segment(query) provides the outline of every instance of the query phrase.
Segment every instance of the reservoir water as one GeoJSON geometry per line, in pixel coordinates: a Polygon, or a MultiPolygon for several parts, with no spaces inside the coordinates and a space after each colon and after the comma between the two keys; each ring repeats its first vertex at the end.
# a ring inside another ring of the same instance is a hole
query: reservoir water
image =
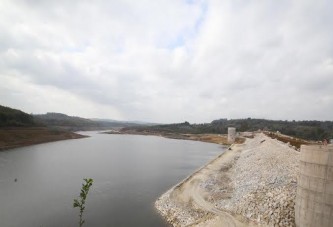
{"type": "Polygon", "coordinates": [[[79,195],[83,178],[93,178],[94,182],[86,202],[86,209],[84,215],[86,222],[83,226],[106,227],[112,226],[117,227],[127,226],[144,227],[168,226],[154,209],[154,202],[160,195],[204,164],[223,152],[223,147],[218,145],[193,141],[175,140],[152,136],[116,135],[100,134],[96,132],[83,132],[91,137],[82,139],[61,141],[8,150],[0,153],[0,227],[71,227],[78,226],[78,209],[72,208],[73,199],[79,195]]]}

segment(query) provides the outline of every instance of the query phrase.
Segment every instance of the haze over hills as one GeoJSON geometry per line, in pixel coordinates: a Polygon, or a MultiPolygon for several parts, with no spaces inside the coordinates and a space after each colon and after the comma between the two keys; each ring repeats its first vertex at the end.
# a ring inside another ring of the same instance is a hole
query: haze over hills
{"type": "Polygon", "coordinates": [[[142,125],[155,125],[151,123],[142,122],[120,121],[108,119],[88,119],[75,116],[69,116],[65,114],[61,113],[57,113],[51,112],[44,114],[39,114],[31,115],[19,110],[8,107],[2,106],[0,104],[0,127],[11,127],[34,126],[45,126],[51,128],[56,128],[69,131],[90,130],[102,130],[106,129],[124,127],[128,127],[142,125]]]}
{"type": "Polygon", "coordinates": [[[125,124],[129,124],[144,125],[148,126],[153,125],[160,125],[160,123],[156,123],[141,121],[123,121],[111,119],[107,119],[95,118],[88,118],[91,120],[101,122],[109,122],[125,124]]]}
{"type": "Polygon", "coordinates": [[[284,134],[305,139],[317,140],[321,140],[325,138],[333,138],[333,121],[284,121],[260,119],[254,119],[250,118],[244,119],[221,119],[215,120],[210,123],[195,124],[191,124],[188,122],[172,124],[157,124],[142,122],[120,121],[109,119],[88,119],[75,116],[70,116],[60,113],[50,113],[34,115],[27,114],[20,110],[13,109],[8,107],[0,106],[0,126],[3,127],[15,126],[13,127],[32,126],[45,126],[49,128],[69,131],[92,130],[105,130],[113,128],[125,128],[121,131],[134,130],[138,132],[147,131],[155,133],[162,132],[198,134],[203,133],[212,133],[223,134],[227,133],[227,128],[231,126],[236,128],[239,131],[253,131],[260,130],[279,131],[284,134]]]}
{"type": "Polygon", "coordinates": [[[59,113],[47,113],[45,114],[33,115],[36,122],[46,125],[49,127],[53,127],[60,128],[66,130],[72,131],[89,130],[104,130],[113,128],[126,127],[137,126],[140,124],[135,123],[112,120],[90,119],[83,118],[75,116],[69,116],[65,114],[59,113]]]}

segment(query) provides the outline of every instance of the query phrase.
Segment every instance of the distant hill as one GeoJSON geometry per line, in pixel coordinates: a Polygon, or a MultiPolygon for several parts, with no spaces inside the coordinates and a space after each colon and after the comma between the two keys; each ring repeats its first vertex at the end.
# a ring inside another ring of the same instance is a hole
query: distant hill
{"type": "Polygon", "coordinates": [[[45,114],[39,114],[31,115],[24,112],[23,111],[0,105],[0,127],[34,127],[39,126],[69,131],[99,130],[105,130],[113,128],[132,127],[142,125],[153,125],[152,123],[136,122],[119,121],[106,119],[88,119],[75,116],[69,116],[65,114],[59,113],[50,112],[45,114]]]}
{"type": "Polygon", "coordinates": [[[96,127],[97,125],[94,121],[78,117],[69,116],[61,113],[46,113],[48,114],[43,114],[33,115],[36,122],[43,124],[49,127],[55,127],[70,128],[91,127],[96,127]]]}
{"type": "Polygon", "coordinates": [[[155,133],[161,132],[168,133],[180,133],[187,134],[185,133],[196,134],[205,133],[226,134],[228,127],[236,127],[237,131],[254,131],[261,130],[274,131],[278,131],[284,134],[301,138],[311,140],[321,140],[325,138],[333,138],[333,121],[281,121],[261,119],[254,119],[248,118],[246,119],[223,119],[215,120],[210,123],[198,124],[191,124],[188,122],[174,124],[170,124],[158,125],[146,127],[135,127],[125,128],[121,131],[131,130],[135,130],[139,132],[145,131],[155,133]]]}
{"type": "Polygon", "coordinates": [[[70,139],[76,139],[86,137],[72,132],[46,127],[44,124],[35,120],[34,116],[23,112],[19,110],[3,106],[0,105],[0,151],[30,145],[61,140],[70,139]]]}
{"type": "Polygon", "coordinates": [[[0,127],[18,127],[31,126],[35,126],[35,124],[33,116],[23,112],[23,111],[0,105],[0,127]]]}
{"type": "Polygon", "coordinates": [[[210,123],[196,124],[191,124],[188,122],[172,124],[164,124],[158,125],[150,123],[140,122],[134,122],[118,121],[106,119],[87,119],[74,116],[70,116],[60,113],[49,113],[45,114],[31,115],[19,110],[3,106],[0,105],[0,127],[14,127],[37,126],[46,126],[50,128],[70,131],[97,130],[105,130],[113,128],[124,128],[123,131],[130,130],[153,132],[178,133],[188,133],[195,134],[206,133],[227,134],[227,127],[236,127],[237,131],[255,131],[259,130],[278,131],[284,134],[310,140],[321,140],[325,138],[329,139],[333,138],[333,121],[285,121],[277,120],[255,119],[250,118],[244,119],[221,119],[215,120],[210,123]]]}
{"type": "Polygon", "coordinates": [[[43,114],[33,115],[36,122],[54,128],[58,128],[71,131],[92,130],[104,130],[112,128],[129,127],[138,126],[139,124],[127,122],[117,121],[112,120],[88,119],[74,116],[70,116],[60,113],[49,113],[43,114]]]}
{"type": "Polygon", "coordinates": [[[143,125],[147,126],[160,125],[156,123],[155,123],[140,121],[122,121],[110,119],[104,119],[94,118],[90,118],[90,120],[101,122],[107,122],[118,123],[122,125],[143,125]]]}

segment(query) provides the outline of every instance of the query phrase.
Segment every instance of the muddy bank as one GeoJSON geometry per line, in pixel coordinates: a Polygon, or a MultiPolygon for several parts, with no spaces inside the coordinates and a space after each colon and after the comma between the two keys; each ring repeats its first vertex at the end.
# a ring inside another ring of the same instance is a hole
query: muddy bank
{"type": "Polygon", "coordinates": [[[66,131],[54,130],[49,129],[44,127],[12,127],[10,128],[0,128],[0,150],[6,150],[14,148],[43,143],[71,139],[76,139],[88,137],[75,133],[66,131]]]}
{"type": "Polygon", "coordinates": [[[174,226],[295,226],[294,215],[294,203],[296,191],[296,183],[298,166],[297,163],[299,153],[284,143],[268,137],[263,134],[258,134],[252,139],[247,139],[244,144],[233,145],[230,149],[179,184],[174,187],[161,196],[156,202],[156,207],[165,219],[174,226]]]}

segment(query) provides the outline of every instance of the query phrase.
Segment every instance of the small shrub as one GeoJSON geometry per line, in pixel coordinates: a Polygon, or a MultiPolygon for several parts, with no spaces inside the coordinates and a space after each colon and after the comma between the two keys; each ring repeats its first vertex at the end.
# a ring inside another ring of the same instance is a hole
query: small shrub
{"type": "Polygon", "coordinates": [[[79,218],[79,226],[82,227],[85,222],[85,221],[83,218],[83,213],[85,209],[85,203],[89,190],[93,183],[93,179],[89,178],[90,179],[84,179],[84,183],[82,185],[81,191],[78,199],[74,199],[73,206],[74,208],[78,207],[80,209],[79,218]]]}

